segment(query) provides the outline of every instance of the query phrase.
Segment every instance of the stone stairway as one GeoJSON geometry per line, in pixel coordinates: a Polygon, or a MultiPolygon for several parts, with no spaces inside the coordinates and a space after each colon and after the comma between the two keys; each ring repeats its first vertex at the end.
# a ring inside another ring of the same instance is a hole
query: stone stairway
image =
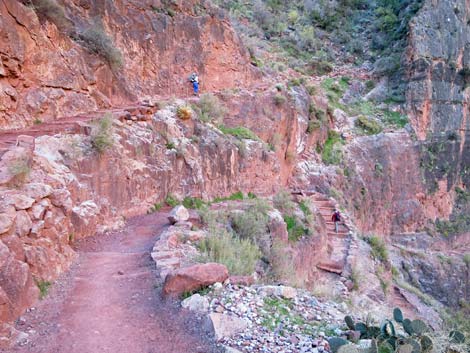
{"type": "MultiPolygon", "coordinates": [[[[337,234],[335,230],[334,222],[331,221],[331,217],[335,209],[335,205],[333,201],[323,194],[315,193],[311,193],[310,198],[313,204],[318,210],[325,223],[327,228],[328,244],[328,252],[329,258],[325,261],[321,262],[317,266],[319,269],[341,275],[345,269],[350,248],[351,242],[350,229],[346,224],[342,223],[340,225],[337,234]]],[[[343,222],[344,220],[344,214],[343,216],[343,222]]]]}

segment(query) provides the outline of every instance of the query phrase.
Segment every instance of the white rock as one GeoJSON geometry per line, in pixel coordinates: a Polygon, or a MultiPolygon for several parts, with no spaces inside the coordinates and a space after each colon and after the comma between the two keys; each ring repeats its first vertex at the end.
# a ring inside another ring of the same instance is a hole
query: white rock
{"type": "Polygon", "coordinates": [[[172,209],[168,218],[171,224],[174,224],[178,222],[184,222],[188,220],[189,218],[189,213],[187,209],[183,206],[182,205],[178,205],[172,209]]]}
{"type": "Polygon", "coordinates": [[[220,340],[225,337],[231,337],[238,333],[244,331],[248,326],[247,320],[226,314],[215,313],[211,313],[209,316],[212,322],[215,334],[217,340],[220,340]]]}
{"type": "Polygon", "coordinates": [[[183,308],[186,308],[192,311],[203,313],[207,312],[209,308],[209,302],[207,298],[199,294],[195,294],[191,296],[184,300],[183,300],[181,304],[183,308]]]}

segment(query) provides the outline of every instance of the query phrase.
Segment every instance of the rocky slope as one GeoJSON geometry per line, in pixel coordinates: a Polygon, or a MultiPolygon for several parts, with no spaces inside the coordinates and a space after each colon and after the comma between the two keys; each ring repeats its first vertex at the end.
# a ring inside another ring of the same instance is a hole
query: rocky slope
{"type": "Polygon", "coordinates": [[[470,252],[467,143],[468,5],[463,0],[455,3],[427,1],[411,21],[409,39],[403,66],[407,75],[407,106],[377,104],[372,97],[385,88],[379,84],[369,93],[365,88],[372,75],[368,66],[340,68],[324,77],[299,77],[299,73],[289,69],[277,73],[266,67],[261,71],[236,34],[226,14],[206,1],[62,1],[52,10],[20,1],[0,1],[0,129],[11,129],[34,125],[28,132],[37,138],[21,136],[21,130],[2,137],[0,168],[0,301],[0,322],[11,322],[40,295],[36,286],[55,279],[74,262],[73,240],[122,225],[126,217],[143,213],[170,195],[180,199],[189,196],[209,200],[239,191],[269,196],[288,186],[300,200],[313,202],[318,236],[290,243],[282,230],[284,243],[295,255],[296,275],[311,289],[333,287],[335,295],[352,286],[356,274],[364,275],[356,296],[359,307],[406,302],[423,316],[436,314],[421,304],[424,292],[455,308],[470,300],[468,266],[463,255],[470,252]],[[193,71],[199,71],[204,92],[214,92],[223,118],[212,116],[202,98],[174,99],[189,96],[187,77],[193,71]],[[374,234],[391,246],[389,258],[380,260],[370,255],[371,247],[361,238],[374,234]],[[333,236],[328,217],[334,207],[341,208],[348,220],[344,238],[333,236]],[[388,125],[382,119],[385,114],[408,113],[410,126],[388,125]],[[107,127],[93,120],[109,113],[112,123],[107,127]],[[364,114],[371,125],[363,128],[364,114]],[[382,128],[371,132],[374,122],[382,128]]]}
{"type": "Polygon", "coordinates": [[[2,129],[16,128],[31,124],[35,121],[46,121],[104,108],[114,107],[156,96],[189,96],[188,76],[194,71],[199,71],[203,90],[209,91],[250,85],[258,77],[250,65],[247,52],[222,14],[203,2],[189,1],[174,2],[169,9],[166,1],[64,1],[58,3],[59,9],[53,7],[54,1],[44,2],[44,9],[38,5],[41,1],[32,2],[39,7],[27,6],[16,0],[5,0],[0,3],[0,12],[2,19],[0,23],[1,42],[0,51],[0,125],[2,129]]]}

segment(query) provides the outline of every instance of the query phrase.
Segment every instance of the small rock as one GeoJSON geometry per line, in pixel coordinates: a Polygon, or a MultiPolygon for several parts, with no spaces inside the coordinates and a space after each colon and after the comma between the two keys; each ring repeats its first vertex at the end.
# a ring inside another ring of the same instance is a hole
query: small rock
{"type": "Polygon", "coordinates": [[[183,206],[181,205],[177,205],[179,206],[174,207],[170,213],[168,217],[170,224],[175,224],[178,222],[184,222],[188,220],[189,218],[189,213],[187,209],[183,206]]]}
{"type": "Polygon", "coordinates": [[[192,311],[203,313],[207,312],[209,308],[209,302],[207,298],[199,294],[195,294],[183,300],[181,304],[183,308],[186,308],[192,311]]]}

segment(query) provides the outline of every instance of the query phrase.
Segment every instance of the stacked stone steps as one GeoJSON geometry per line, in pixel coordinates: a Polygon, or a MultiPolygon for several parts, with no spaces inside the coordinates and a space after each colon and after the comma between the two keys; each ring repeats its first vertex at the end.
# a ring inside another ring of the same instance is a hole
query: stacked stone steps
{"type": "Polygon", "coordinates": [[[309,196],[312,203],[318,210],[327,228],[327,236],[328,246],[327,246],[329,258],[325,261],[317,265],[317,268],[329,272],[341,275],[346,267],[346,260],[349,254],[349,247],[351,243],[349,228],[343,223],[339,225],[338,234],[335,230],[335,224],[331,221],[331,217],[336,208],[334,202],[326,196],[324,195],[312,192],[309,196]]]}

